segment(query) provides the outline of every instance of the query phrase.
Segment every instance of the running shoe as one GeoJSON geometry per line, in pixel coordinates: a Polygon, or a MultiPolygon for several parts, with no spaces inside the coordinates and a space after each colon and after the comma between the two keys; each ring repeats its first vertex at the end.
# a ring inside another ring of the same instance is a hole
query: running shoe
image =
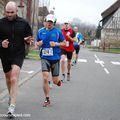
{"type": "Polygon", "coordinates": [[[48,100],[45,100],[43,106],[44,107],[46,107],[50,105],[50,100],[46,101],[48,100]]]}
{"type": "Polygon", "coordinates": [[[73,66],[77,64],[77,63],[76,59],[75,61],[73,61],[71,65],[73,66]]]}
{"type": "Polygon", "coordinates": [[[52,81],[49,80],[48,83],[50,88],[52,88],[52,81]]]}
{"type": "Polygon", "coordinates": [[[11,104],[8,108],[8,113],[7,111],[8,118],[14,118],[15,116],[14,111],[15,113],[15,105],[11,104]]]}
{"type": "Polygon", "coordinates": [[[62,74],[62,79],[61,80],[64,84],[65,80],[65,74],[62,74]]]}
{"type": "Polygon", "coordinates": [[[59,80],[59,83],[58,81],[57,86],[61,86],[62,82],[61,84],[61,80],[59,80]]]}
{"type": "Polygon", "coordinates": [[[8,104],[10,106],[11,99],[9,95],[8,104]]]}
{"type": "Polygon", "coordinates": [[[67,73],[67,81],[70,81],[70,73],[67,73]]]}

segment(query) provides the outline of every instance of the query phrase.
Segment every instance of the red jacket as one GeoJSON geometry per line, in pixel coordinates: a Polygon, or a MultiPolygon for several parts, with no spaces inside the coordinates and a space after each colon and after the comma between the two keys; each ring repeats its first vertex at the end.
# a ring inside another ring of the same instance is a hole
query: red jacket
{"type": "Polygon", "coordinates": [[[69,34],[69,36],[73,37],[71,38],[75,37],[74,32],[71,28],[68,30],[62,29],[62,32],[65,38],[66,42],[69,42],[67,44],[69,45],[67,46],[62,46],[61,49],[63,49],[69,52],[73,52],[74,50],[73,42],[66,36],[69,34]]]}

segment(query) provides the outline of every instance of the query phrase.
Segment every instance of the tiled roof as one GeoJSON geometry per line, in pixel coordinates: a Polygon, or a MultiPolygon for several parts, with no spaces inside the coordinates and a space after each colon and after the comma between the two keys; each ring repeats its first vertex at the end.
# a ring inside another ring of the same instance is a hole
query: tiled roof
{"type": "Polygon", "coordinates": [[[104,18],[115,12],[120,6],[120,0],[118,0],[108,8],[103,12],[101,14],[102,18],[104,18]]]}

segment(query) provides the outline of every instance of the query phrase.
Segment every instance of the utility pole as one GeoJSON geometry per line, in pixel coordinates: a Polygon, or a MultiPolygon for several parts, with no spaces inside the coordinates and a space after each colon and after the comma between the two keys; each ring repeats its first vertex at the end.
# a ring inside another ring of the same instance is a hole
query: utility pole
{"type": "Polygon", "coordinates": [[[27,0],[27,13],[26,18],[30,25],[31,25],[31,10],[32,0],[27,0]]]}
{"type": "Polygon", "coordinates": [[[23,10],[24,6],[24,0],[20,0],[20,2],[18,6],[20,9],[21,7],[21,13],[23,18],[23,14],[24,8],[23,10]]]}

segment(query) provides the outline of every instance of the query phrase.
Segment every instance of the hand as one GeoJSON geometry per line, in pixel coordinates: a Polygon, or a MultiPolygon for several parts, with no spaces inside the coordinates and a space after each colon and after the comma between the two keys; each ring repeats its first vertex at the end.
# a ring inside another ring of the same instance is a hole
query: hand
{"type": "Polygon", "coordinates": [[[7,40],[9,39],[6,39],[2,41],[2,47],[4,48],[8,48],[9,41],[7,40]]]}
{"type": "Polygon", "coordinates": [[[35,42],[35,46],[42,46],[43,42],[42,40],[40,41],[35,42]]]}
{"type": "Polygon", "coordinates": [[[25,37],[24,40],[27,44],[31,45],[32,44],[34,39],[33,38],[32,36],[27,36],[29,37],[25,37]]]}
{"type": "Polygon", "coordinates": [[[51,41],[50,44],[51,47],[55,47],[56,46],[56,42],[51,41]]]}

